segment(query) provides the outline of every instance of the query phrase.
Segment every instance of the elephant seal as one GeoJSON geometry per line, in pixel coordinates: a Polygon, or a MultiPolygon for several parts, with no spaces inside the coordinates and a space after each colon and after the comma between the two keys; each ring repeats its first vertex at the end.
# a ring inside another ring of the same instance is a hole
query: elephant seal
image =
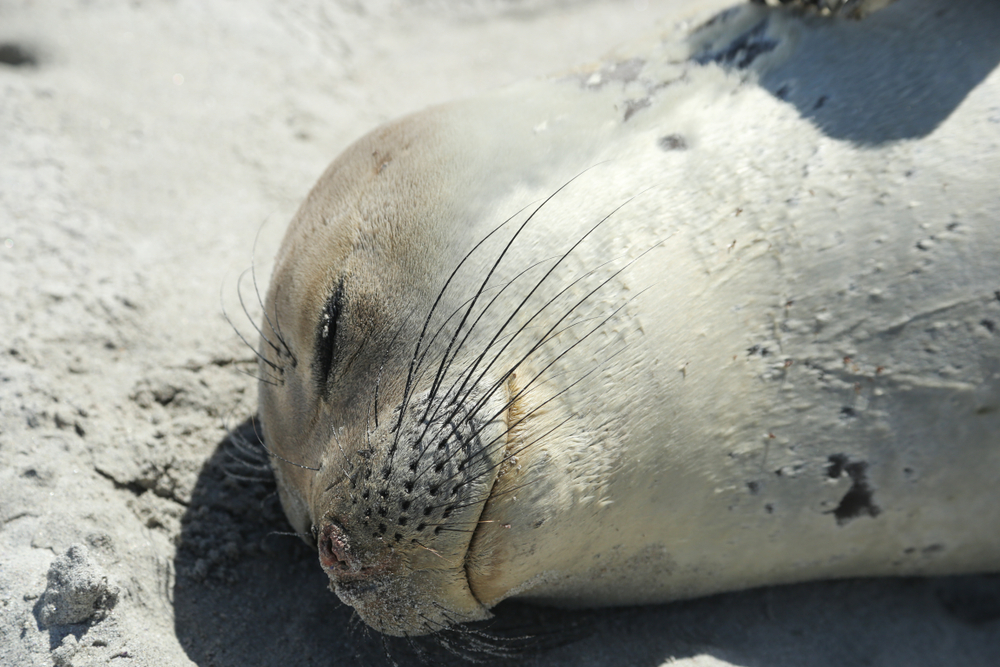
{"type": "Polygon", "coordinates": [[[1000,567],[1000,228],[1000,87],[997,3],[902,0],[858,23],[756,4],[738,7],[697,28],[635,44],[594,66],[425,111],[382,126],[347,149],[324,173],[287,229],[267,294],[261,344],[260,418],[286,513],[296,530],[311,535],[335,592],[374,629],[392,635],[419,635],[489,616],[490,607],[510,597],[568,606],[649,603],[759,586],[828,578],[988,571],[1000,567]]]}

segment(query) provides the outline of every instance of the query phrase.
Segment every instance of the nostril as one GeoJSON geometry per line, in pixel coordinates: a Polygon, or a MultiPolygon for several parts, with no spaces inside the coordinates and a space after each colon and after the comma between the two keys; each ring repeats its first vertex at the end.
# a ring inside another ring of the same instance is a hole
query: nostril
{"type": "Polygon", "coordinates": [[[336,527],[331,525],[325,528],[318,537],[318,547],[321,564],[325,569],[332,569],[345,570],[348,568],[346,543],[342,534],[336,527]]]}

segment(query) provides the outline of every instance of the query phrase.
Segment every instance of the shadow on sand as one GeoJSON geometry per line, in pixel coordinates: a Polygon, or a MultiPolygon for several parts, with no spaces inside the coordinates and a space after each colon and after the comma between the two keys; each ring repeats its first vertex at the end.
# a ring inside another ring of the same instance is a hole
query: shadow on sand
{"type": "MultiPolygon", "coordinates": [[[[830,667],[848,665],[1000,665],[1000,577],[978,576],[934,579],[857,580],[777,587],[659,606],[571,612],[507,602],[496,609],[497,620],[475,625],[484,635],[452,635],[447,641],[452,647],[486,664],[652,666],[676,658],[704,655],[741,665],[812,665],[830,667]],[[505,660],[489,655],[494,648],[512,655],[505,660]]],[[[174,594],[176,632],[190,659],[200,666],[230,667],[304,665],[469,664],[427,638],[413,643],[371,633],[329,589],[314,552],[296,537],[274,533],[288,530],[268,474],[258,474],[257,482],[234,477],[234,444],[223,440],[201,472],[191,504],[185,514],[176,563],[177,579],[174,594]]],[[[249,420],[235,432],[254,437],[249,420]]],[[[237,462],[235,474],[242,475],[251,469],[237,462]]]]}
{"type": "MultiPolygon", "coordinates": [[[[767,70],[760,80],[761,87],[793,106],[829,137],[866,146],[926,136],[935,130],[1000,63],[1000,4],[991,0],[901,0],[860,22],[807,16],[800,19],[818,29],[809,32],[809,38],[789,45],[792,52],[784,62],[767,70]]],[[[741,70],[750,67],[758,58],[783,46],[771,27],[777,13],[801,10],[760,9],[760,20],[733,40],[710,44],[693,59],[700,63],[715,62],[728,69],[741,70]]],[[[1000,109],[987,121],[1000,131],[1000,109]]]]}

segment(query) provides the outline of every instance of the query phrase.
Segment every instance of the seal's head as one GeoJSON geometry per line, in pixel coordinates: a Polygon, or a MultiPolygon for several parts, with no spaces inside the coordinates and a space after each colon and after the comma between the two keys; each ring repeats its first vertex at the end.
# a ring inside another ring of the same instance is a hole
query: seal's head
{"type": "Polygon", "coordinates": [[[433,121],[426,115],[388,126],[359,142],[332,164],[303,205],[286,234],[267,296],[261,346],[260,416],[286,514],[298,531],[312,534],[334,591],[372,627],[391,636],[423,634],[490,615],[470,590],[466,569],[467,549],[505,457],[510,409],[509,376],[498,375],[471,345],[468,294],[446,289],[451,271],[469,249],[451,240],[439,217],[448,215],[447,193],[428,185],[433,164],[424,145],[433,141],[433,121]]]}

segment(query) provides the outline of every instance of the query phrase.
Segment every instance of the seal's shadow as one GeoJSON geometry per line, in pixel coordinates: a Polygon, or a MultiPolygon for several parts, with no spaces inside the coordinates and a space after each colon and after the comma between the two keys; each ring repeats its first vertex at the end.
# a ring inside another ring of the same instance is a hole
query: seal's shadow
{"type": "MultiPolygon", "coordinates": [[[[247,420],[220,443],[201,471],[184,518],[175,563],[174,609],[176,634],[190,659],[199,665],[232,666],[258,665],[397,664],[462,664],[466,663],[433,641],[386,638],[371,631],[327,587],[327,578],[319,566],[315,552],[290,531],[281,509],[273,478],[266,470],[266,458],[247,451],[246,443],[257,441],[252,420],[247,420]]],[[[460,632],[448,638],[453,650],[481,660],[494,651],[522,657],[521,647],[530,646],[530,654],[580,637],[575,619],[551,623],[545,617],[563,612],[513,605],[520,610],[502,613],[499,621],[480,625],[465,638],[460,632]],[[530,639],[523,638],[528,628],[536,628],[530,639]]]]}
{"type": "MultiPolygon", "coordinates": [[[[1000,63],[1000,40],[996,37],[1000,24],[1000,4],[990,0],[901,0],[857,23],[843,19],[831,20],[807,16],[800,19],[820,26],[808,39],[792,45],[794,51],[783,63],[766,71],[759,84],[773,95],[795,107],[802,116],[811,120],[821,132],[832,138],[869,146],[926,136],[939,126],[1000,63]],[[838,23],[848,22],[851,29],[838,29],[838,23]]],[[[777,49],[782,38],[768,31],[769,15],[730,43],[713,44],[694,58],[700,62],[714,61],[729,69],[746,69],[758,57],[777,49]]],[[[989,123],[1000,123],[1000,110],[995,110],[989,123]]]]}
{"type": "MultiPolygon", "coordinates": [[[[456,648],[486,663],[554,665],[660,665],[672,658],[707,655],[739,665],[876,665],[1000,665],[1000,577],[979,576],[936,579],[908,579],[829,582],[756,590],[667,605],[573,612],[507,602],[496,608],[497,620],[475,625],[476,635],[453,636],[448,642],[456,648]],[[509,653],[508,659],[493,658],[492,652],[509,653]]],[[[468,664],[431,641],[387,640],[370,631],[330,592],[314,552],[295,536],[274,534],[288,529],[268,475],[250,481],[234,476],[233,441],[226,438],[203,468],[183,521],[176,559],[175,630],[189,657],[197,665],[222,667],[355,664],[368,665],[468,664]]],[[[253,426],[249,420],[233,433],[253,439],[253,426]]],[[[236,465],[236,476],[248,468],[236,465]]]]}

